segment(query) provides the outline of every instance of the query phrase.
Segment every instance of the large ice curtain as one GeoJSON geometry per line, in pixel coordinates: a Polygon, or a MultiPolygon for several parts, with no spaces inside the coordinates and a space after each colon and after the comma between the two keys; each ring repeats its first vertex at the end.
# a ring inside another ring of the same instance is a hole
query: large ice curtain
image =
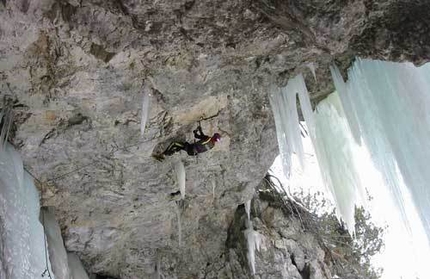
{"type": "Polygon", "coordinates": [[[32,177],[24,170],[22,161],[18,152],[10,145],[6,144],[0,151],[0,278],[16,279],[31,278],[41,278],[41,274],[45,271],[46,265],[44,231],[39,219],[40,208],[38,192],[33,183],[32,177]]]}
{"type": "Polygon", "coordinates": [[[411,196],[426,231],[428,239],[430,239],[430,102],[430,63],[418,68],[410,63],[398,63],[358,59],[348,73],[349,80],[345,84],[338,70],[332,69],[333,78],[346,112],[348,121],[357,141],[359,135],[369,150],[375,165],[382,175],[405,218],[407,218],[405,211],[405,197],[399,184],[403,180],[411,196]]]}

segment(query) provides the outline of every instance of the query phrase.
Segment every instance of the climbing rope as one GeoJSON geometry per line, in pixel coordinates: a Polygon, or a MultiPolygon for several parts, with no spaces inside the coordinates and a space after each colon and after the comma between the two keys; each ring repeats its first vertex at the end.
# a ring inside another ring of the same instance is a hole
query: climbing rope
{"type": "MultiPolygon", "coordinates": [[[[70,175],[79,171],[91,165],[94,165],[98,160],[93,159],[90,163],[85,164],[70,171],[59,175],[53,178],[52,178],[45,181],[43,182],[46,183],[52,182],[70,175]]],[[[119,150],[128,151],[127,149],[141,144],[152,140],[154,139],[148,139],[150,140],[139,141],[138,143],[130,145],[115,149],[111,151],[106,155],[108,156],[112,156],[114,152],[118,151],[119,150]]],[[[42,181],[40,180],[27,169],[29,168],[24,167],[24,168],[38,183],[42,183],[42,181]]],[[[15,146],[14,147],[17,149],[15,146]]]]}
{"type": "MultiPolygon", "coordinates": [[[[34,179],[37,182],[41,185],[61,179],[70,175],[86,168],[89,166],[94,165],[98,160],[93,159],[90,163],[85,164],[70,171],[59,175],[53,178],[47,180],[43,182],[34,175],[25,167],[24,168],[34,179]]],[[[113,148],[112,149],[107,155],[108,156],[112,156],[115,152],[120,150],[127,151],[128,151],[128,148],[137,146],[143,143],[149,142],[155,139],[148,139],[146,140],[138,141],[137,143],[126,146],[120,147],[117,146],[113,148]]],[[[197,121],[199,126],[201,127],[201,121],[204,121],[209,120],[216,117],[220,114],[220,110],[216,114],[208,117],[203,116],[197,121]]],[[[195,155],[197,164],[198,164],[198,156],[196,156],[195,155]]],[[[11,143],[17,150],[18,148],[11,143]]]]}
{"type": "MultiPolygon", "coordinates": [[[[198,121],[198,127],[202,128],[201,127],[201,122],[203,119],[203,115],[198,121]]],[[[198,166],[198,152],[195,157],[196,159],[196,163],[198,166]]],[[[196,143],[196,139],[194,137],[194,143],[196,143]]]]}
{"type": "MultiPolygon", "coordinates": [[[[33,178],[33,179],[43,187],[43,184],[58,180],[84,169],[89,166],[94,164],[98,160],[92,160],[91,162],[83,165],[68,172],[62,174],[50,179],[46,180],[44,183],[39,179],[30,171],[25,167],[24,168],[33,178]]],[[[47,240],[45,222],[45,214],[42,210],[42,223],[44,235],[44,243],[45,265],[45,269],[41,274],[42,279],[46,277],[52,279],[52,275],[51,275],[48,263],[48,255],[47,240]]],[[[137,143],[119,148],[118,146],[112,149],[108,154],[108,156],[112,156],[116,151],[121,150],[128,151],[127,149],[141,144],[152,140],[154,139],[148,139],[150,140],[138,141],[137,143]]],[[[202,121],[216,117],[216,115],[211,117],[205,118],[201,117],[198,121],[198,127],[202,128],[201,127],[201,121],[202,121]]],[[[197,164],[198,162],[198,156],[196,156],[197,164]]]]}
{"type": "MultiPolygon", "coordinates": [[[[92,160],[89,164],[85,164],[70,171],[59,175],[53,178],[46,180],[45,183],[49,183],[68,176],[81,170],[97,162],[97,160],[92,160]]],[[[148,139],[146,140],[138,141],[137,143],[126,146],[121,147],[121,148],[117,147],[115,150],[115,148],[109,152],[107,156],[112,156],[114,152],[118,151],[119,150],[127,151],[128,148],[137,146],[143,143],[149,142],[155,139],[148,139]]],[[[217,113],[208,117],[203,116],[198,120],[198,124],[201,128],[201,121],[204,121],[212,119],[217,117],[220,113],[220,111],[217,112],[217,113]]],[[[26,168],[24,166],[24,168],[38,183],[42,183],[42,182],[26,168]]],[[[11,143],[17,150],[18,148],[11,143]]],[[[196,155],[197,164],[198,163],[198,159],[196,155]]]]}

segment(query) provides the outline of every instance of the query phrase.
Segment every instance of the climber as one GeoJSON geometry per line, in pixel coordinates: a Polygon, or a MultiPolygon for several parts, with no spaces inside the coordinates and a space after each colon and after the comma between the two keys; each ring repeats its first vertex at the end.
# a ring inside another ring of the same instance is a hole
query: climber
{"type": "Polygon", "coordinates": [[[211,137],[204,134],[200,125],[193,131],[194,137],[199,141],[192,143],[177,141],[172,142],[163,153],[159,154],[153,155],[154,158],[160,161],[164,160],[165,156],[170,156],[177,152],[182,150],[186,151],[189,156],[196,156],[197,154],[205,152],[211,149],[215,146],[215,143],[220,141],[221,137],[219,133],[213,133],[215,134],[211,137]]]}

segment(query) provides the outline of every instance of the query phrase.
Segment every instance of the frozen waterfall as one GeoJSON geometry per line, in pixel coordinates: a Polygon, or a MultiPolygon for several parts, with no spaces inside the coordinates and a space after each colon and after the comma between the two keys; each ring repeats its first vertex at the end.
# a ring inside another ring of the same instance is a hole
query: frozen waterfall
{"type": "Polygon", "coordinates": [[[346,223],[350,232],[354,232],[354,207],[362,193],[354,164],[352,160],[350,140],[344,131],[349,129],[340,103],[334,94],[329,100],[323,101],[318,108],[318,114],[313,112],[302,74],[289,81],[286,87],[279,90],[272,91],[270,97],[272,108],[274,113],[278,136],[278,141],[280,148],[280,154],[283,160],[284,172],[288,178],[292,166],[291,157],[294,153],[299,157],[300,165],[304,168],[304,154],[296,104],[296,98],[299,98],[301,110],[307,124],[309,134],[313,143],[326,187],[330,190],[336,203],[339,215],[346,223]],[[337,152],[340,148],[344,152],[337,152]],[[283,153],[282,150],[289,150],[283,153]]]}
{"type": "MultiPolygon", "coordinates": [[[[430,179],[430,173],[426,163],[430,158],[430,149],[427,142],[430,137],[430,64],[418,68],[408,63],[397,63],[363,60],[358,60],[349,72],[349,81],[345,83],[337,69],[333,68],[332,73],[337,91],[318,104],[314,112],[311,108],[307,90],[301,75],[290,80],[285,88],[271,90],[270,99],[277,129],[279,148],[285,174],[290,175],[292,154],[302,157],[300,132],[296,129],[299,122],[295,99],[299,97],[301,111],[305,119],[324,182],[335,202],[339,216],[346,222],[350,232],[354,232],[354,205],[359,204],[364,205],[371,214],[374,221],[381,226],[388,226],[385,237],[385,251],[374,260],[385,269],[383,278],[427,278],[426,262],[430,257],[429,241],[430,237],[430,188],[426,184],[430,179]],[[367,193],[373,198],[369,201],[367,193]],[[399,254],[407,256],[399,258],[399,254]]],[[[300,159],[300,164],[303,168],[304,160],[300,159]]]]}
{"type": "MultiPolygon", "coordinates": [[[[60,228],[51,209],[44,208],[40,211],[39,202],[39,195],[32,178],[28,172],[24,170],[23,163],[19,154],[9,143],[5,143],[4,148],[0,148],[0,278],[17,279],[30,278],[48,278],[49,274],[51,279],[89,279],[81,264],[75,271],[75,265],[70,265],[68,259],[61,234],[60,228]]],[[[73,263],[79,261],[75,259],[73,263]]]]}
{"type": "Polygon", "coordinates": [[[352,234],[355,230],[355,205],[359,204],[364,205],[366,198],[365,192],[358,167],[354,155],[355,148],[356,148],[337,93],[334,93],[330,95],[318,105],[315,115],[315,136],[313,141],[315,148],[322,176],[325,183],[330,189],[339,213],[342,218],[346,223],[349,230],[352,234]]]}
{"type": "Polygon", "coordinates": [[[6,144],[4,149],[0,149],[0,234],[0,256],[0,277],[12,279],[33,278],[39,278],[44,271],[46,266],[45,257],[45,245],[43,228],[39,221],[39,197],[30,175],[23,168],[23,164],[20,156],[11,145],[6,144]]]}
{"type": "Polygon", "coordinates": [[[426,164],[430,157],[428,139],[430,135],[430,64],[418,68],[410,63],[396,63],[358,59],[348,73],[349,80],[345,84],[336,68],[332,69],[333,78],[344,107],[349,107],[346,116],[357,143],[369,150],[369,157],[377,170],[380,183],[376,183],[366,175],[368,188],[375,200],[370,211],[375,219],[383,220],[389,226],[385,242],[386,250],[379,260],[385,268],[384,278],[428,278],[428,272],[426,267],[430,254],[430,189],[427,184],[430,179],[430,171],[426,164]],[[396,257],[399,253],[409,256],[400,260],[396,257]]]}
{"type": "Polygon", "coordinates": [[[430,157],[430,63],[418,68],[410,63],[399,63],[365,60],[358,59],[348,73],[349,80],[345,85],[337,69],[332,71],[336,86],[343,101],[350,111],[347,116],[355,135],[361,135],[363,141],[368,148],[376,166],[383,176],[405,219],[407,218],[404,196],[401,188],[398,169],[412,197],[430,240],[430,188],[428,184],[430,180],[430,171],[428,164],[430,157]]]}

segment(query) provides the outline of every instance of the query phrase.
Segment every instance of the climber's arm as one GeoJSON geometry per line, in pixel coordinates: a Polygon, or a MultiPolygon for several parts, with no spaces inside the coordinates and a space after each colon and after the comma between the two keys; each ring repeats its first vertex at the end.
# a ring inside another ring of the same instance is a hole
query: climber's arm
{"type": "Polygon", "coordinates": [[[201,126],[199,125],[196,130],[193,131],[194,137],[198,139],[203,139],[203,140],[207,138],[208,136],[203,133],[202,130],[201,126]]]}

